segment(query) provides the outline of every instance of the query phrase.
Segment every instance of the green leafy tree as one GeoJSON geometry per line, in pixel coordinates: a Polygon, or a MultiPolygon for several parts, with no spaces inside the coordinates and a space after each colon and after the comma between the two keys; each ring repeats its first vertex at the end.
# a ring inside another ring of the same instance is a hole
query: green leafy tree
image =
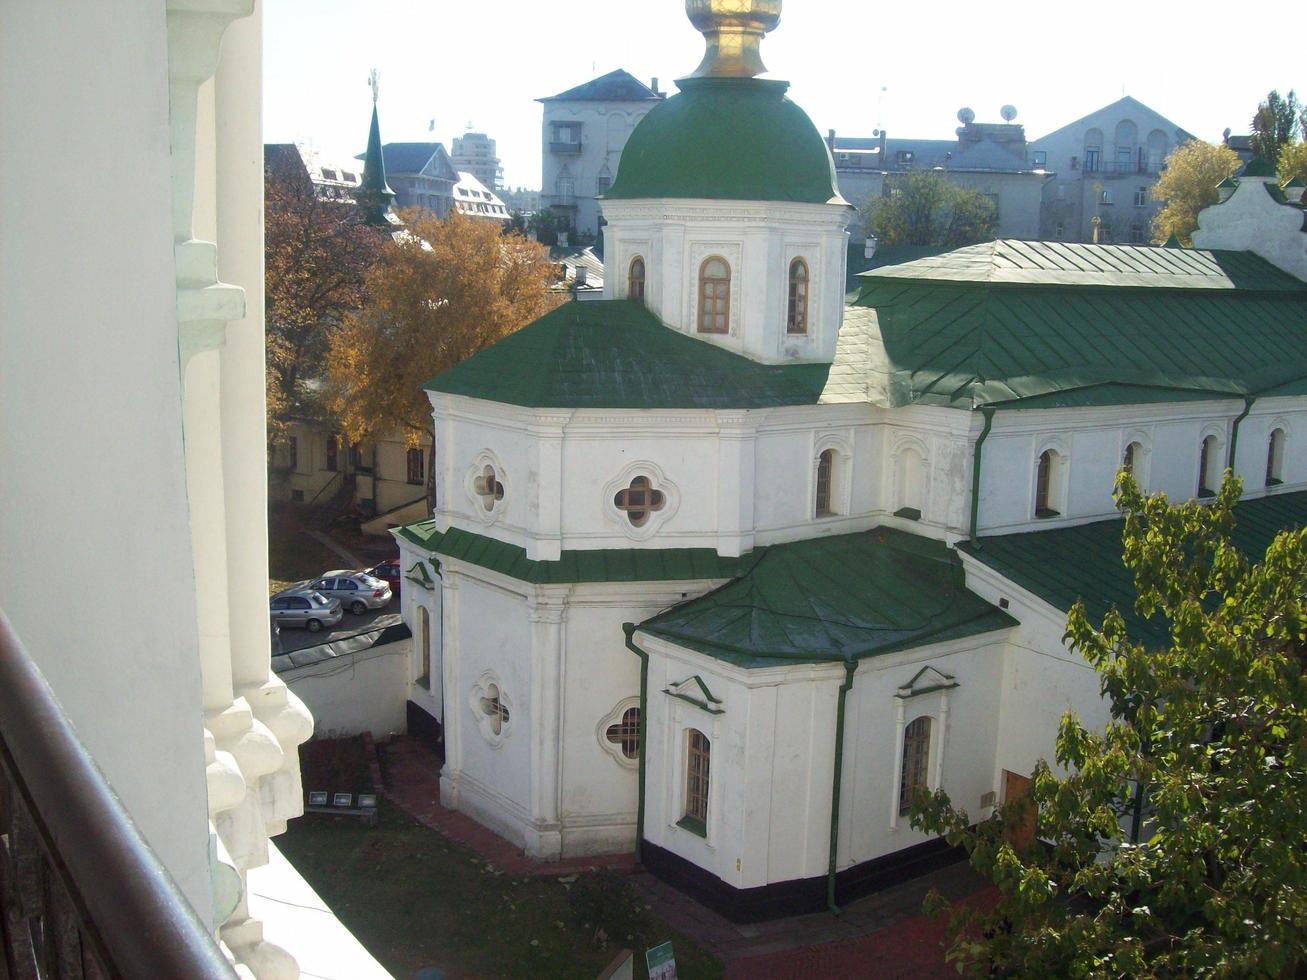
{"type": "Polygon", "coordinates": [[[868,227],[882,244],[955,248],[988,240],[993,237],[997,223],[997,214],[993,202],[981,192],[958,186],[933,172],[915,172],[887,181],[889,195],[869,202],[868,227]]]}
{"type": "Polygon", "coordinates": [[[1200,211],[1218,202],[1217,185],[1238,170],[1240,163],[1238,156],[1227,146],[1210,144],[1196,139],[1182,144],[1167,157],[1163,171],[1150,191],[1152,197],[1167,203],[1153,218],[1152,235],[1154,242],[1163,243],[1173,234],[1186,246],[1191,245],[1191,235],[1198,227],[1197,216],[1200,211]]]}
{"type": "Polygon", "coordinates": [[[1281,185],[1287,184],[1290,180],[1297,178],[1307,183],[1307,137],[1303,140],[1287,144],[1281,148],[1277,165],[1277,176],[1281,185]]]}
{"type": "Polygon", "coordinates": [[[978,827],[941,792],[917,797],[912,822],[967,848],[973,866],[997,885],[1000,896],[993,910],[953,908],[957,937],[949,955],[974,975],[994,977],[1298,977],[1307,969],[1307,541],[1307,529],[1281,533],[1255,563],[1230,542],[1241,482],[1228,475],[1212,506],[1191,502],[1172,507],[1162,495],[1145,498],[1124,474],[1117,486],[1118,506],[1124,510],[1124,563],[1134,571],[1140,615],[1164,617],[1170,626],[1170,642],[1158,650],[1135,642],[1115,609],[1095,624],[1078,604],[1069,615],[1066,642],[1099,672],[1112,719],[1103,731],[1089,731],[1073,715],[1064,716],[1056,742],[1056,761],[1063,776],[1041,760],[1028,796],[1008,802],[978,827]],[[1043,843],[1020,844],[1031,819],[1043,843]]]}
{"type": "Polygon", "coordinates": [[[1301,132],[1304,124],[1304,107],[1300,104],[1294,91],[1290,90],[1286,97],[1281,97],[1277,90],[1272,90],[1258,108],[1252,119],[1251,147],[1256,155],[1266,159],[1273,167],[1277,164],[1281,148],[1292,141],[1296,132],[1301,132]]]}

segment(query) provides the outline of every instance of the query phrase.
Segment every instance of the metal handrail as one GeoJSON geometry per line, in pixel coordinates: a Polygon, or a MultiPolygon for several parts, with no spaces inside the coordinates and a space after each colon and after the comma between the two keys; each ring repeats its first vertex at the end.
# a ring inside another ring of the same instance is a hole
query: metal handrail
{"type": "Polygon", "coordinates": [[[72,902],[79,928],[107,975],[132,980],[151,978],[235,978],[235,973],[216,942],[143,837],[74,730],[53,691],[0,610],[0,764],[10,781],[12,809],[24,806],[45,857],[48,872],[58,877],[72,902]]]}

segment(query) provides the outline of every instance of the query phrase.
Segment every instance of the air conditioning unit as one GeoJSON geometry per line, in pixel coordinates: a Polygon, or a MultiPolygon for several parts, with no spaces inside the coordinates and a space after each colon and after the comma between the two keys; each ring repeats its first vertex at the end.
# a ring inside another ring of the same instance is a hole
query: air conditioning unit
{"type": "Polygon", "coordinates": [[[997,800],[997,795],[995,791],[991,790],[983,794],[980,799],[980,804],[981,808],[995,807],[997,800]]]}

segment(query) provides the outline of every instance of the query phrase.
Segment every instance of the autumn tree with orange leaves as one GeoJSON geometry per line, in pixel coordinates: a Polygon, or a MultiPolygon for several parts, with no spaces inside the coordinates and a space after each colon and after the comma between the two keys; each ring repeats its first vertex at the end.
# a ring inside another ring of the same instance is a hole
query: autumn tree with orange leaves
{"type": "Polygon", "coordinates": [[[452,213],[446,220],[417,209],[402,213],[407,230],[388,243],[366,275],[364,304],[331,335],[328,363],[328,403],[348,441],[357,442],[389,432],[403,432],[411,446],[429,444],[434,462],[434,437],[430,404],[422,387],[427,380],[531,322],[561,301],[548,290],[556,271],[544,247],[517,234],[503,235],[497,223],[452,213]]]}
{"type": "Polygon", "coordinates": [[[381,252],[387,233],[362,223],[353,203],[319,197],[297,153],[268,154],[265,169],[265,259],[268,439],[274,443],[292,417],[323,419],[326,413],[318,384],[324,376],[329,337],[346,315],[363,304],[365,273],[381,252]]]}

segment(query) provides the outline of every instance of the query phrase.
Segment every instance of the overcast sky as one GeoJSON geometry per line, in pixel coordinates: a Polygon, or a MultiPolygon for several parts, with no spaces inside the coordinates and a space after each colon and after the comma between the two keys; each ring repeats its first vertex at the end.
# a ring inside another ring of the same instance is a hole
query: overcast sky
{"type": "MultiPolygon", "coordinates": [[[[1224,127],[1247,133],[1251,115],[1268,90],[1307,89],[1300,43],[1301,19],[1289,15],[1292,5],[1243,7],[1192,0],[1039,4],[992,0],[912,2],[865,0],[785,0],[781,24],[762,44],[770,76],[791,81],[790,95],[821,129],[868,137],[879,120],[893,137],[950,138],[961,106],[973,107],[978,121],[998,121],[1002,104],[1014,104],[1029,138],[1036,138],[1128,93],[1201,138],[1218,141],[1224,127]]],[[[450,140],[471,126],[496,138],[507,185],[539,188],[541,107],[536,101],[621,66],[647,83],[655,75],[664,89],[697,66],[704,44],[685,17],[683,0],[499,0],[483,3],[446,0],[264,0],[264,132],[266,142],[306,141],[334,160],[363,151],[370,110],[369,69],[381,72],[380,119],[384,141],[450,140]]]]}

